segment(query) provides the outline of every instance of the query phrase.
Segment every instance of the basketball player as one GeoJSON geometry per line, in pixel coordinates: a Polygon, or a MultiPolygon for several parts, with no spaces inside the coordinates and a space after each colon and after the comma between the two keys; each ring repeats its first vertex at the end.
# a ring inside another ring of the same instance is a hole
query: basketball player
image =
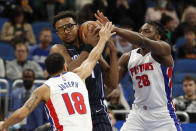
{"type": "MultiPolygon", "coordinates": [[[[117,34],[125,38],[132,43],[140,47],[128,53],[123,54],[119,61],[119,80],[120,82],[128,70],[128,72],[132,79],[135,92],[135,100],[127,120],[121,129],[121,131],[181,131],[180,125],[175,114],[175,110],[172,103],[171,92],[172,85],[171,81],[172,71],[174,64],[173,59],[171,55],[171,49],[169,45],[166,41],[167,37],[166,32],[163,26],[156,22],[146,22],[141,28],[139,33],[132,31],[115,27],[113,29],[117,34]]],[[[102,13],[98,11],[95,15],[99,22],[103,24],[109,21],[102,13]]]]}
{"type": "Polygon", "coordinates": [[[49,118],[50,124],[55,128],[52,130],[65,131],[92,131],[92,124],[91,115],[88,97],[88,92],[85,85],[85,79],[91,74],[93,69],[101,55],[101,54],[108,39],[112,36],[111,31],[113,25],[111,23],[107,23],[105,27],[103,27],[99,32],[100,39],[99,39],[98,43],[95,47],[91,52],[88,57],[81,65],[81,66],[73,70],[73,72],[66,72],[67,70],[63,56],[57,53],[49,55],[45,62],[46,69],[52,77],[48,80],[41,86],[34,91],[31,96],[24,105],[24,106],[14,112],[12,116],[3,122],[0,122],[0,130],[1,130],[21,121],[31,113],[38,104],[42,101],[45,103],[47,113],[49,114],[49,118]],[[88,70],[85,69],[88,68],[88,70]]]}
{"type": "MultiPolygon", "coordinates": [[[[111,44],[106,44],[109,46],[111,54],[110,57],[110,66],[108,65],[106,61],[102,58],[97,63],[95,67],[92,72],[91,76],[86,79],[86,84],[88,91],[89,95],[89,99],[93,124],[93,131],[112,131],[112,129],[109,118],[107,112],[106,106],[103,104],[104,94],[104,84],[106,84],[112,91],[112,89],[117,87],[118,78],[118,74],[117,57],[116,49],[114,45],[115,44],[109,43],[111,44]],[[103,75],[102,77],[102,73],[103,71],[103,75]]],[[[78,35],[78,31],[79,27],[78,26],[76,17],[74,13],[72,12],[64,11],[66,12],[61,12],[57,15],[55,16],[53,21],[53,25],[56,30],[58,35],[64,43],[65,46],[67,50],[64,56],[71,56],[72,60],[70,62],[69,58],[65,59],[65,61],[69,61],[68,64],[68,70],[71,71],[76,68],[88,57],[89,53],[93,47],[97,42],[98,37],[97,36],[96,31],[97,33],[97,28],[91,32],[91,28],[89,26],[89,31],[86,42],[83,46],[79,41],[78,35]]],[[[50,49],[50,52],[57,52],[60,50],[56,45],[50,49]]]]}

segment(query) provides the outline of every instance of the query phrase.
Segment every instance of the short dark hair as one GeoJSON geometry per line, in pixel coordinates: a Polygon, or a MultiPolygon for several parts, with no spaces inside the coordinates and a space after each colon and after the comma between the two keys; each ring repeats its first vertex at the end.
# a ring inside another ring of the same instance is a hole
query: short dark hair
{"type": "Polygon", "coordinates": [[[65,60],[64,62],[64,60],[63,56],[58,53],[55,53],[50,55],[46,58],[45,63],[45,65],[46,69],[50,75],[52,75],[56,73],[58,73],[63,70],[65,60]]]}
{"type": "Polygon", "coordinates": [[[56,16],[53,17],[52,24],[55,29],[55,25],[58,20],[65,18],[70,17],[77,23],[78,22],[77,19],[76,14],[72,11],[63,11],[59,12],[56,16]]]}
{"type": "Polygon", "coordinates": [[[50,31],[52,34],[52,30],[50,28],[46,27],[45,27],[43,28],[42,28],[39,34],[42,35],[40,34],[44,31],[50,31]]]}
{"type": "Polygon", "coordinates": [[[15,51],[17,50],[15,49],[19,46],[24,46],[25,47],[27,52],[29,51],[28,48],[28,46],[22,41],[18,41],[14,46],[15,51]]]}
{"type": "Polygon", "coordinates": [[[145,22],[155,27],[157,31],[161,37],[161,40],[166,41],[168,40],[167,34],[168,32],[163,25],[158,22],[154,21],[147,21],[149,22],[145,22]]]}
{"type": "Polygon", "coordinates": [[[194,81],[195,84],[196,82],[196,81],[194,77],[190,75],[188,75],[184,77],[183,82],[186,81],[194,81]]]}
{"type": "Polygon", "coordinates": [[[27,68],[29,69],[26,69],[24,70],[22,75],[24,75],[24,73],[28,71],[31,72],[32,72],[34,79],[35,77],[35,72],[31,69],[27,68]]]}
{"type": "Polygon", "coordinates": [[[166,24],[173,20],[173,18],[172,17],[165,14],[163,14],[161,18],[160,23],[165,26],[166,24]]]}

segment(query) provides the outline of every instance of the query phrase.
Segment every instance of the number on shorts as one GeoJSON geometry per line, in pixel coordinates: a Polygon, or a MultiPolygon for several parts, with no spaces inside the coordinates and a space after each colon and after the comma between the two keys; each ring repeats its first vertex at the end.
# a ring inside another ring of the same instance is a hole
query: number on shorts
{"type": "Polygon", "coordinates": [[[79,114],[86,114],[86,104],[85,106],[83,95],[80,93],[76,92],[71,94],[71,98],[74,103],[74,106],[72,103],[70,99],[70,97],[68,93],[63,94],[62,96],[63,98],[68,111],[69,115],[75,114],[75,111],[76,110],[79,114]],[[73,109],[75,108],[75,110],[73,109]]]}
{"type": "Polygon", "coordinates": [[[150,84],[150,82],[147,75],[143,75],[141,76],[136,76],[136,80],[140,80],[138,82],[138,86],[139,88],[143,88],[143,86],[149,86],[150,84]]]}

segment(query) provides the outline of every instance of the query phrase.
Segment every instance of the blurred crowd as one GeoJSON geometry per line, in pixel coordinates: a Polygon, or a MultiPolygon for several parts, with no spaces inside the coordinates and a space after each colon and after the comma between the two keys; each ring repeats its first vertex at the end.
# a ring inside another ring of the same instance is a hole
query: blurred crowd
{"type": "MultiPolygon", "coordinates": [[[[23,83],[21,88],[12,90],[9,101],[10,102],[9,111],[10,113],[22,106],[34,88],[36,88],[34,84],[33,85],[35,79],[42,79],[44,80],[48,78],[47,72],[45,71],[44,62],[49,53],[50,48],[54,43],[58,43],[54,40],[55,30],[47,26],[35,31],[32,25],[36,23],[46,22],[50,23],[53,17],[60,11],[71,10],[76,12],[79,24],[89,20],[96,20],[94,13],[99,10],[112,21],[115,25],[129,30],[133,30],[139,32],[141,26],[147,21],[158,21],[165,26],[167,30],[168,42],[172,48],[172,55],[175,60],[182,59],[196,59],[196,0],[0,0],[0,20],[5,20],[0,27],[0,44],[5,43],[10,45],[14,48],[15,58],[11,59],[0,58],[0,78],[6,79],[11,83],[18,79],[22,79],[23,83]]],[[[191,116],[190,122],[196,122],[196,109],[196,94],[195,96],[196,83],[195,76],[188,75],[180,82],[185,93],[173,100],[177,111],[184,111],[192,114],[191,116]]],[[[125,120],[126,115],[122,114],[114,114],[111,110],[130,110],[131,104],[129,101],[130,96],[127,98],[125,94],[127,89],[122,86],[127,85],[122,83],[119,87],[107,95],[105,102],[109,110],[112,123],[113,126],[117,120],[125,120]]],[[[47,122],[42,105],[40,105],[28,118],[28,119],[20,123],[20,125],[16,125],[11,129],[16,129],[33,130],[47,122]],[[36,122],[31,122],[36,120],[36,122]]],[[[136,47],[127,41],[119,36],[115,36],[113,39],[115,43],[119,58],[122,53],[130,51],[136,47]]],[[[0,120],[3,115],[0,111],[0,120]]],[[[106,54],[106,59],[109,58],[106,54]]]]}

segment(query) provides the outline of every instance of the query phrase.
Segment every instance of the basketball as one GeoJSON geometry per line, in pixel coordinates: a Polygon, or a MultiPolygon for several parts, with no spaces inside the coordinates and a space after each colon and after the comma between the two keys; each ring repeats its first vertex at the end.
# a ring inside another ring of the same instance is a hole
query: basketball
{"type": "Polygon", "coordinates": [[[83,23],[79,28],[79,36],[80,40],[84,43],[86,37],[87,37],[89,29],[92,28],[97,28],[95,27],[99,26],[97,22],[95,21],[87,21],[83,23]]]}

